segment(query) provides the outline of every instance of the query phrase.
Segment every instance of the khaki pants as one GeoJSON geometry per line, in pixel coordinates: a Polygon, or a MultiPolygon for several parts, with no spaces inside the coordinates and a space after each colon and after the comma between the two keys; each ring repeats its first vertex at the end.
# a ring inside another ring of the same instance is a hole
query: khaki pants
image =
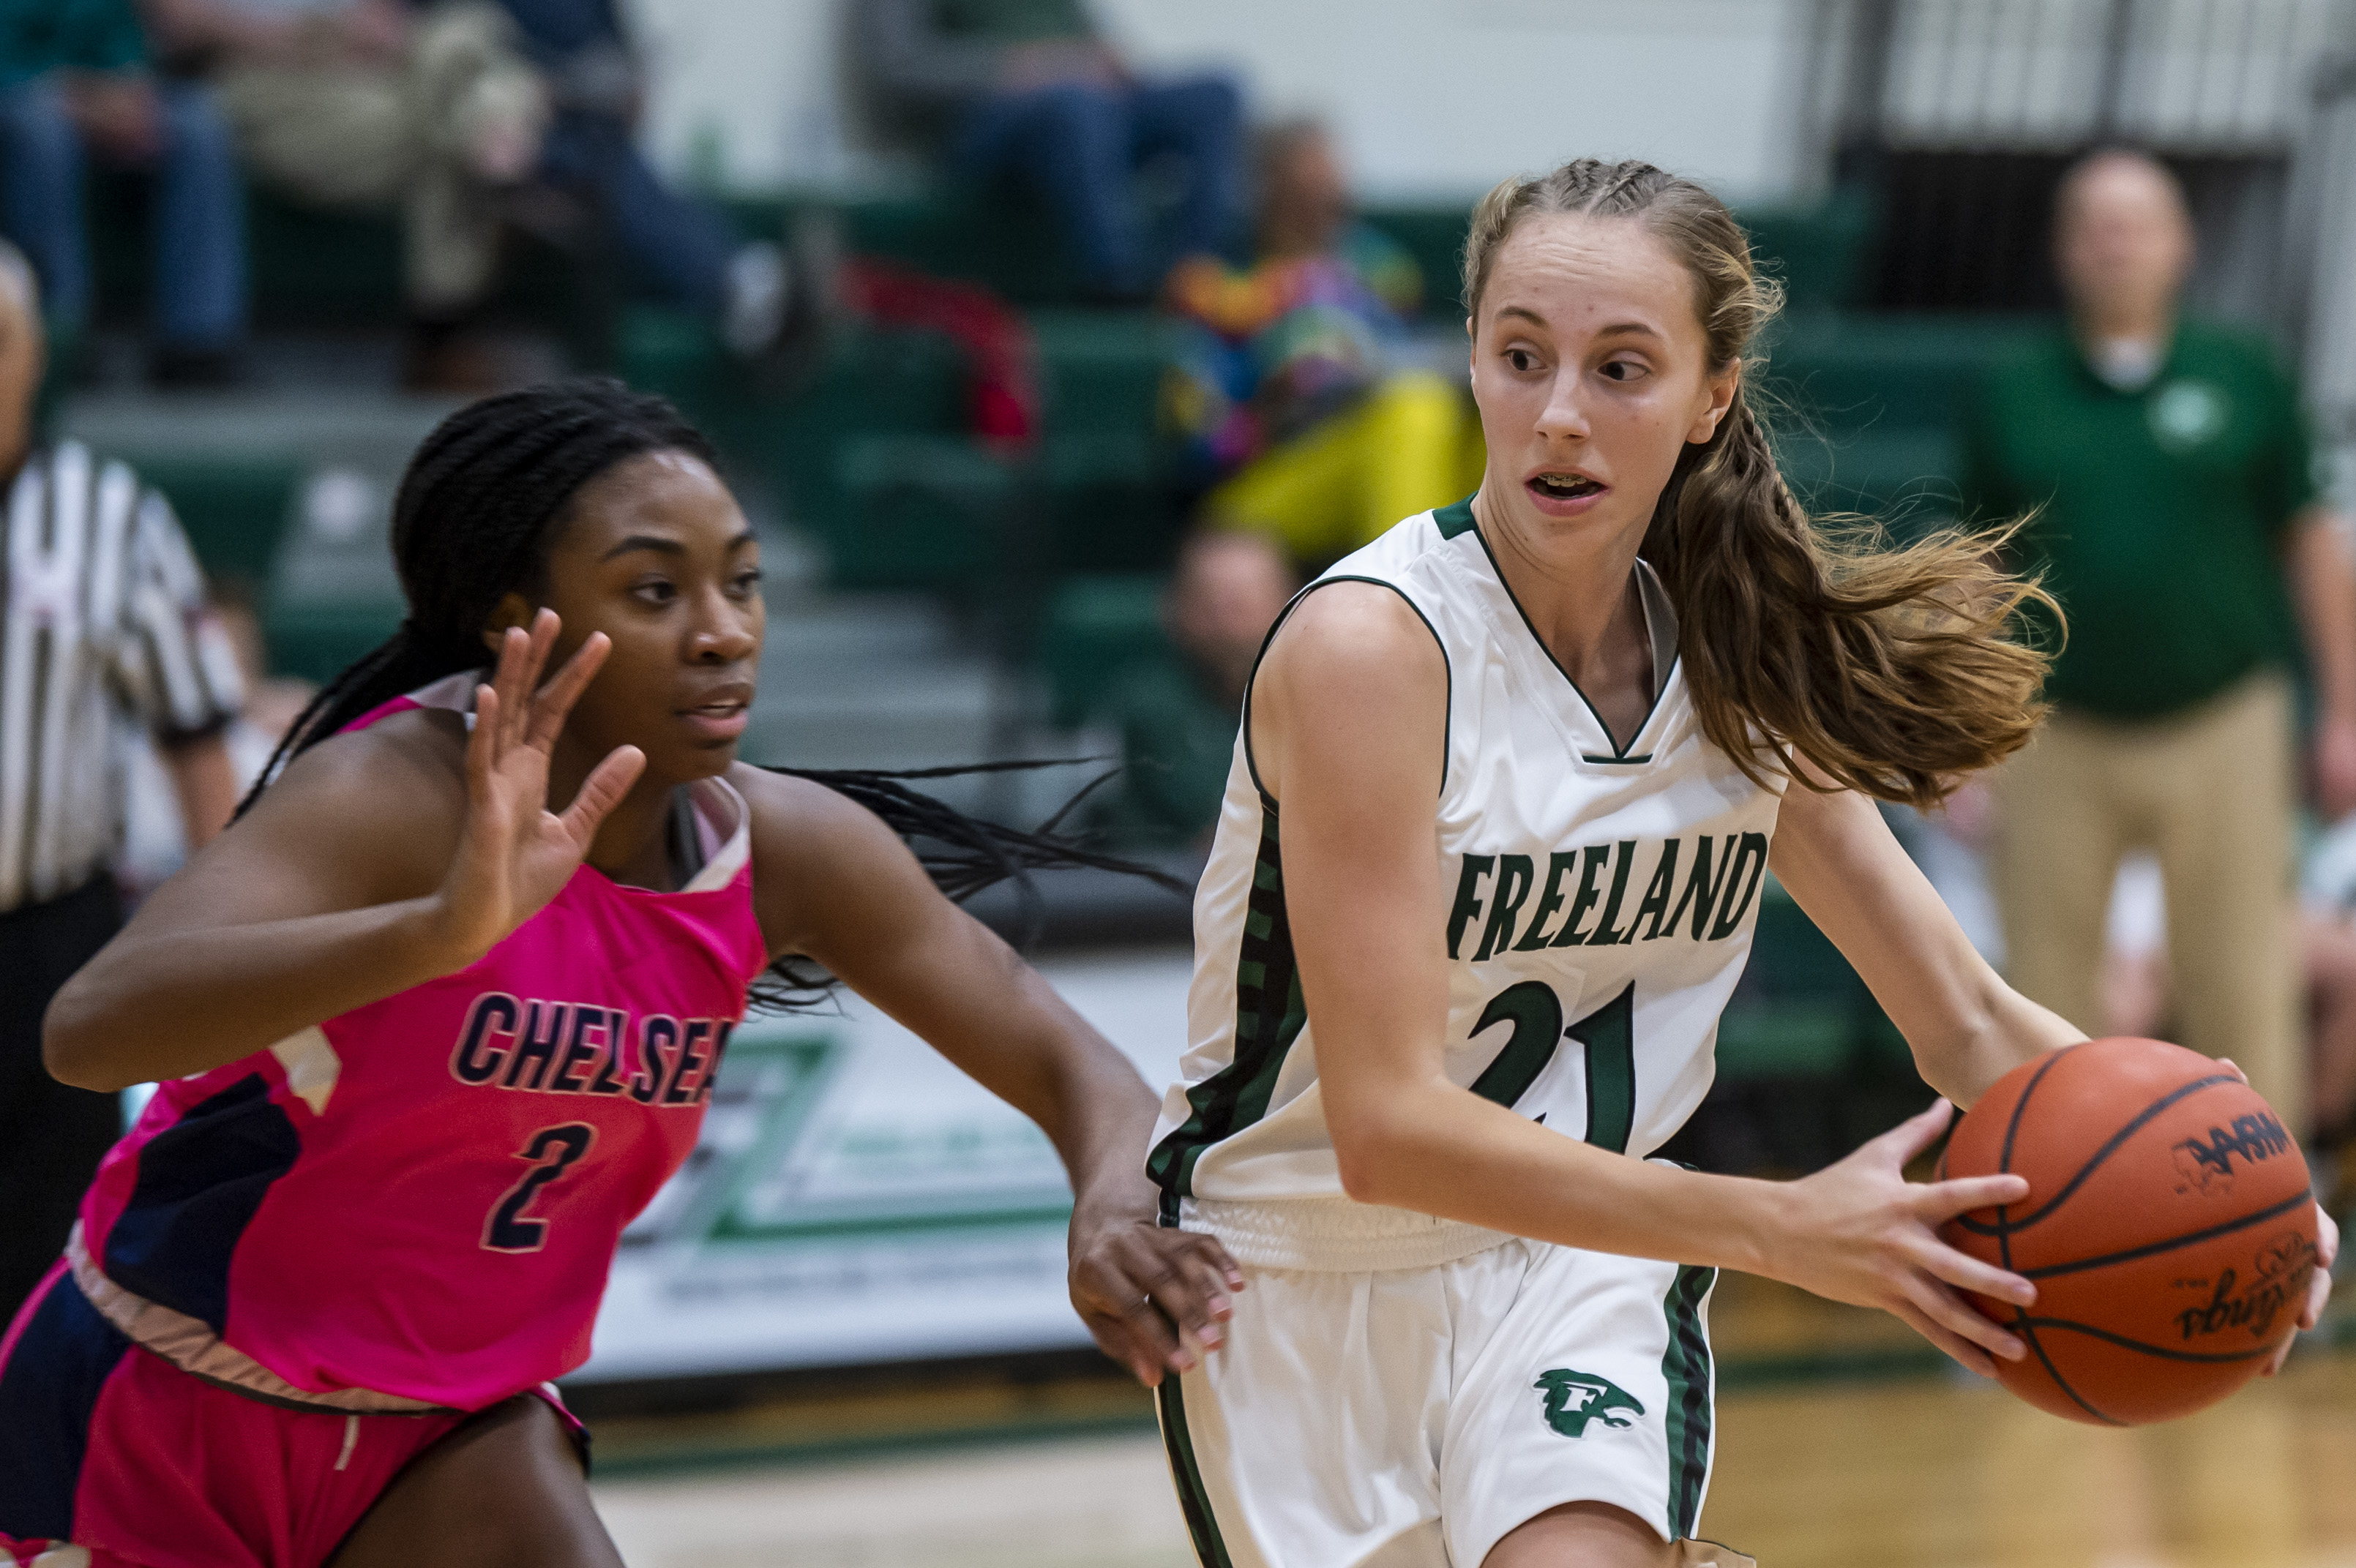
{"type": "Polygon", "coordinates": [[[478,149],[501,130],[536,140],[548,114],[543,85],[513,46],[510,24],[495,5],[454,4],[437,6],[419,18],[408,59],[399,69],[338,65],[230,69],[217,84],[244,158],[262,178],[305,203],[328,208],[399,209],[403,220],[405,291],[412,307],[427,315],[452,315],[479,298],[492,281],[500,227],[493,188],[477,169],[478,149]]]}
{"type": "Polygon", "coordinates": [[[2058,711],[2033,742],[1998,773],[1991,875],[2004,923],[2009,978],[2017,989],[2090,1032],[2099,1032],[2105,919],[2117,867],[2127,848],[2148,848],[2158,858],[2165,883],[2171,991],[2181,1043],[2210,1055],[2233,1058],[2297,1136],[2305,1136],[2307,1088],[2293,881],[2294,730],[2290,685],[2280,674],[2263,672],[2179,715],[2130,725],[2058,711]]]}

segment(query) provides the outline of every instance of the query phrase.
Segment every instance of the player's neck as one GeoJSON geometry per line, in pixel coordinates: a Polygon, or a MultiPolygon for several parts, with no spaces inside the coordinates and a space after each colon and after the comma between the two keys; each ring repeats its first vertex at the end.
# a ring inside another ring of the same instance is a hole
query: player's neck
{"type": "Polygon", "coordinates": [[[1626,687],[1643,692],[1642,707],[1649,707],[1654,682],[1650,645],[1633,572],[1644,530],[1642,526],[1616,532],[1600,530],[1540,537],[1518,526],[1504,507],[1488,507],[1476,496],[1476,514],[1504,581],[1554,661],[1590,700],[1609,709],[1610,695],[1626,687]]]}

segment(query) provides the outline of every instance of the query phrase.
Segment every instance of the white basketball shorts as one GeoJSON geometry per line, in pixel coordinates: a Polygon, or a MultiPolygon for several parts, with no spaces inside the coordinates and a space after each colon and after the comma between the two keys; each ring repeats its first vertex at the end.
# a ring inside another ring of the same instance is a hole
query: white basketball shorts
{"type": "Polygon", "coordinates": [[[1337,1273],[1249,1266],[1221,1349],[1194,1371],[1160,1385],[1160,1420],[1183,1510],[1204,1568],[1478,1568],[1499,1540],[1520,1524],[1565,1502],[1595,1501],[1624,1509],[1673,1541],[1693,1536],[1712,1463],[1714,1377],[1706,1316],[1716,1271],[1515,1240],[1436,1267],[1337,1273]]]}

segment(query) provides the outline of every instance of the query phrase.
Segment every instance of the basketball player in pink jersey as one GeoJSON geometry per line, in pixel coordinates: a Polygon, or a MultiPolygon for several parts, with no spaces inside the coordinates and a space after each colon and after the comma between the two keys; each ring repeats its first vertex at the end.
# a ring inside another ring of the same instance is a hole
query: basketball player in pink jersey
{"type": "Polygon", "coordinates": [[[790,776],[736,761],[763,636],[757,545],[701,437],[661,401],[594,380],[487,399],[451,417],[419,449],[397,498],[393,545],[412,613],[396,637],[330,684],[289,735],[275,782],[59,995],[46,1043],[57,1076],[93,1089],[164,1085],[92,1184],[65,1256],[0,1340],[0,1561],[136,1568],[617,1564],[584,1485],[584,1440],[548,1383],[582,1363],[617,1236],[689,1154],[729,1034],[753,995],[808,989],[812,966],[853,987],[1045,1129],[1074,1180],[1073,1300],[1102,1346],[1150,1384],[1216,1346],[1238,1272],[1212,1240],[1160,1227],[1139,1161],[1155,1104],[1136,1072],[1003,944],[947,899],[886,818],[965,843],[969,869],[1073,859],[1050,842],[963,820],[871,775],[790,776]]]}

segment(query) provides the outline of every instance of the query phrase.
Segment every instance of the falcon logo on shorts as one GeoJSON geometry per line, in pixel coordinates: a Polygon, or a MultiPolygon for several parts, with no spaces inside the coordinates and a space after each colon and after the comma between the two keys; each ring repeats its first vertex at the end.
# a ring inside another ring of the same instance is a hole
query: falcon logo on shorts
{"type": "Polygon", "coordinates": [[[1545,1392],[1545,1417],[1551,1429],[1572,1439],[1583,1436],[1590,1421],[1600,1420],[1608,1427],[1625,1428],[1633,1424],[1632,1417],[1645,1414],[1644,1408],[1637,1399],[1601,1376],[1567,1369],[1545,1371],[1532,1386],[1545,1392]]]}

